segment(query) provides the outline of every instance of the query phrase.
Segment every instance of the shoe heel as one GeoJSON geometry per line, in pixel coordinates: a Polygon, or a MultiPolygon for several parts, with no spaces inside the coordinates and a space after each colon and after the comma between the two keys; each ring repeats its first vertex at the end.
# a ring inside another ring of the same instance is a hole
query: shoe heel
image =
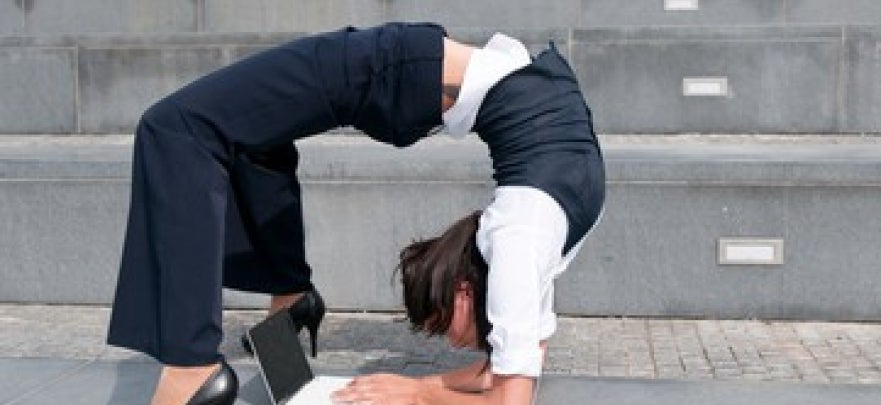
{"type": "Polygon", "coordinates": [[[326,308],[323,299],[316,290],[312,290],[305,293],[304,297],[289,309],[289,313],[296,326],[298,332],[304,327],[309,330],[311,347],[311,355],[313,358],[317,357],[317,333],[326,311],[326,308]]]}
{"type": "Polygon", "coordinates": [[[249,355],[253,356],[254,355],[253,350],[249,341],[246,334],[243,334],[240,339],[243,350],[249,355]]]}
{"type": "Polygon", "coordinates": [[[311,357],[316,359],[317,355],[317,342],[318,326],[318,323],[306,325],[309,332],[310,337],[311,351],[311,357]]]}

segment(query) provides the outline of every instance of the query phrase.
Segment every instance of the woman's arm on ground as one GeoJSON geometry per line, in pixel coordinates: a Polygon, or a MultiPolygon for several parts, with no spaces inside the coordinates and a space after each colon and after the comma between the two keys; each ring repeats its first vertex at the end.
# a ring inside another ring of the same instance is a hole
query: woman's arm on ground
{"type": "MultiPolygon", "coordinates": [[[[492,375],[488,370],[482,370],[485,362],[480,360],[464,368],[443,374],[425,377],[419,379],[390,374],[380,374],[357,377],[345,388],[334,394],[334,400],[377,405],[531,405],[535,383],[532,377],[492,375]],[[490,379],[488,386],[484,386],[486,379],[490,379]]],[[[546,353],[546,343],[542,342],[542,351],[546,353]]]]}
{"type": "Polygon", "coordinates": [[[490,389],[492,385],[492,374],[490,373],[488,360],[482,359],[462,368],[449,371],[445,373],[441,374],[425,376],[421,378],[423,382],[431,386],[446,388],[451,390],[465,392],[481,392],[490,389]]]}
{"type": "Polygon", "coordinates": [[[478,393],[468,393],[454,390],[444,387],[432,387],[424,391],[421,400],[420,405],[531,405],[533,397],[534,379],[530,377],[518,376],[505,376],[493,375],[492,384],[488,390],[478,393]]]}
{"type": "MultiPolygon", "coordinates": [[[[532,401],[535,387],[535,380],[529,377],[493,375],[487,366],[486,361],[482,360],[463,368],[439,375],[424,377],[423,381],[432,387],[426,393],[425,404],[430,405],[462,404],[523,405],[530,405],[532,401]]],[[[547,350],[547,341],[541,341],[540,345],[544,360],[547,350]]]]}
{"type": "Polygon", "coordinates": [[[531,377],[519,376],[492,376],[492,385],[487,391],[472,393],[453,390],[438,384],[432,384],[419,379],[392,374],[375,374],[355,378],[349,385],[333,394],[333,400],[337,402],[377,405],[531,405],[533,394],[534,381],[531,377]]]}

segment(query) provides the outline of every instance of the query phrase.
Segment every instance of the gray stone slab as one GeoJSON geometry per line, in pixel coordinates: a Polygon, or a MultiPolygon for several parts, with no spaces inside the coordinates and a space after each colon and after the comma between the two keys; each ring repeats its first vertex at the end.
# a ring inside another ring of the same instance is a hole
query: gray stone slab
{"type": "Polygon", "coordinates": [[[31,132],[54,133],[67,133],[76,132],[75,96],[76,78],[75,51],[70,49],[10,48],[0,48],[0,86],[3,90],[0,94],[0,133],[26,133],[31,132]]]}
{"type": "Polygon", "coordinates": [[[515,5],[505,0],[475,1],[459,0],[438,2],[414,0],[389,1],[389,20],[431,21],[438,22],[452,29],[461,28],[480,28],[494,30],[525,29],[554,29],[576,26],[579,19],[580,0],[556,0],[551,2],[538,0],[520,0],[515,5]]]}
{"type": "Polygon", "coordinates": [[[192,32],[197,30],[197,1],[155,0],[148,2],[133,0],[80,0],[73,2],[62,0],[31,0],[32,7],[26,17],[26,32],[33,34],[54,34],[100,32],[124,33],[129,32],[192,32]]]}
{"type": "MultiPolygon", "coordinates": [[[[572,47],[571,59],[594,113],[595,126],[600,133],[681,133],[686,132],[709,133],[740,133],[835,132],[838,122],[838,70],[840,39],[821,37],[803,37],[796,41],[771,39],[741,40],[730,38],[736,31],[719,31],[702,38],[693,35],[693,29],[681,30],[647,30],[632,32],[623,31],[621,40],[591,41],[595,35],[604,36],[612,33],[587,33],[582,37],[577,32],[572,47]],[[727,77],[730,92],[724,97],[683,97],[683,79],[687,77],[727,77]],[[652,32],[656,34],[654,38],[636,39],[652,32]]],[[[757,34],[752,30],[745,30],[744,35],[757,34]]]]}
{"type": "Polygon", "coordinates": [[[338,29],[341,27],[350,25],[358,27],[364,27],[376,25],[389,21],[388,15],[389,9],[396,2],[384,0],[298,0],[293,2],[293,11],[288,19],[283,22],[282,28],[287,31],[293,30],[298,31],[319,32],[338,29]]]}
{"type": "Polygon", "coordinates": [[[881,260],[881,253],[855,242],[855,239],[872,239],[872,229],[881,229],[881,218],[871,213],[879,209],[876,205],[881,197],[881,189],[844,187],[835,189],[796,189],[784,194],[785,207],[783,235],[788,241],[787,265],[782,269],[785,274],[780,283],[772,287],[779,290],[779,295],[767,294],[762,306],[766,308],[774,308],[782,314],[795,314],[799,317],[817,316],[832,319],[868,319],[875,317],[872,307],[881,303],[877,296],[865,295],[869,290],[878,291],[881,286],[881,280],[872,277],[876,272],[870,262],[881,260]],[[851,280],[845,280],[834,273],[845,270],[851,280]],[[839,291],[839,294],[831,294],[827,291],[839,291]]]}
{"type": "Polygon", "coordinates": [[[155,0],[148,2],[133,0],[128,0],[127,32],[155,33],[195,32],[200,30],[200,7],[204,0],[191,0],[187,1],[173,0],[155,0]]]}
{"type": "Polygon", "coordinates": [[[798,26],[716,26],[712,27],[700,26],[669,26],[665,27],[647,26],[621,27],[606,27],[590,29],[574,29],[571,33],[573,41],[578,42],[610,43],[639,42],[675,43],[680,42],[710,42],[714,41],[735,42],[784,42],[793,41],[798,42],[805,41],[834,42],[842,40],[842,27],[834,25],[800,25],[798,26]]]}
{"type": "Polygon", "coordinates": [[[556,1],[551,3],[534,0],[523,0],[515,7],[511,7],[510,3],[499,0],[476,2],[462,1],[430,2],[407,0],[390,2],[381,0],[334,0],[330,1],[312,0],[289,1],[273,0],[250,1],[242,0],[224,0],[205,3],[205,29],[209,32],[253,32],[296,31],[317,32],[337,29],[349,25],[360,27],[372,26],[390,21],[428,21],[440,23],[451,29],[485,29],[489,30],[558,29],[576,25],[579,17],[577,0],[556,1]],[[539,14],[543,18],[534,18],[539,14]]]}
{"type": "MultiPolygon", "coordinates": [[[[768,403],[788,405],[844,403],[857,405],[877,403],[881,398],[881,387],[869,385],[821,385],[755,382],[660,380],[543,376],[539,390],[538,405],[550,405],[576,403],[607,404],[675,404],[690,403],[739,404],[768,403]]],[[[15,400],[9,404],[48,404],[145,403],[150,396],[159,371],[159,365],[152,362],[129,361],[113,362],[97,361],[91,363],[15,400]]],[[[233,364],[240,379],[240,393],[236,404],[269,404],[263,383],[254,364],[233,364]]],[[[40,372],[50,369],[59,362],[52,360],[30,359],[16,361],[0,360],[0,371],[5,378],[9,371],[2,369],[12,365],[40,372]]]]}
{"type": "Polygon", "coordinates": [[[85,302],[102,303],[112,300],[114,289],[112,281],[116,278],[127,209],[128,182],[123,180],[96,180],[89,181],[65,180],[50,181],[0,181],[0,218],[4,218],[0,227],[0,244],[5,247],[0,264],[3,281],[0,285],[0,294],[8,300],[46,302],[85,302]]]}
{"type": "Polygon", "coordinates": [[[203,30],[210,32],[282,32],[294,30],[323,31],[346,25],[367,26],[395,20],[422,21],[436,21],[452,27],[475,27],[544,29],[566,27],[651,26],[687,26],[810,24],[874,24],[879,21],[878,4],[871,0],[851,0],[841,3],[828,0],[756,0],[702,1],[697,11],[664,11],[662,1],[648,0],[635,0],[622,3],[611,0],[565,0],[549,3],[536,0],[519,0],[515,5],[501,0],[475,2],[459,0],[441,2],[369,0],[255,0],[184,1],[164,0],[150,2],[98,0],[82,0],[75,6],[63,0],[14,0],[7,3],[11,22],[0,27],[13,26],[20,31],[25,14],[17,10],[27,9],[27,31],[35,34],[93,32],[191,32],[203,30]]]}
{"type": "MultiPolygon", "coordinates": [[[[481,45],[498,29],[523,40],[534,54],[546,48],[548,40],[554,40],[579,74],[594,111],[599,131],[645,133],[670,132],[750,133],[761,132],[881,132],[878,125],[876,63],[877,28],[869,26],[818,26],[782,26],[718,27],[701,26],[601,28],[591,30],[450,27],[450,35],[465,42],[481,45]],[[731,92],[727,98],[681,97],[682,79],[684,75],[728,75],[731,92]]],[[[173,33],[144,36],[129,34],[110,34],[26,36],[1,36],[0,43],[8,52],[68,53],[76,62],[74,72],[80,80],[80,103],[76,111],[75,79],[60,92],[29,92],[3,105],[18,119],[1,121],[0,133],[35,133],[56,132],[109,133],[130,131],[145,107],[178,86],[213,69],[255,51],[296,38],[303,34],[255,33],[173,33]],[[18,111],[27,100],[64,97],[75,101],[65,103],[64,127],[37,112],[18,111]]],[[[38,86],[59,86],[35,76],[13,82],[26,90],[38,86]]]]}
{"type": "Polygon", "coordinates": [[[294,11],[293,2],[281,0],[261,0],[257,1],[237,0],[221,0],[219,1],[209,1],[204,4],[204,29],[209,32],[255,32],[278,31],[294,31],[294,26],[287,30],[278,28],[284,27],[286,21],[290,24],[293,20],[292,15],[294,11]],[[274,24],[270,25],[268,20],[272,20],[274,24]]]}
{"type": "Polygon", "coordinates": [[[131,132],[143,111],[155,101],[190,81],[224,65],[224,56],[222,50],[214,47],[194,48],[175,47],[146,49],[132,48],[92,48],[79,50],[79,70],[81,133],[126,133],[131,132]]]}
{"type": "Polygon", "coordinates": [[[663,0],[632,0],[628,1],[604,0],[583,0],[581,4],[581,27],[632,26],[695,25],[707,26],[734,25],[782,24],[784,20],[784,0],[749,0],[699,1],[699,10],[673,11],[665,11],[663,0]]]}
{"type": "MultiPolygon", "coordinates": [[[[97,361],[88,364],[84,367],[51,384],[46,384],[39,390],[17,400],[15,404],[111,404],[136,404],[147,403],[152,394],[161,366],[155,362],[133,361],[109,362],[97,361]]],[[[240,394],[236,404],[270,404],[269,399],[262,381],[255,365],[234,365],[240,381],[240,394]]],[[[20,361],[27,363],[30,367],[41,366],[51,362],[51,360],[34,359],[20,361]]],[[[0,364],[10,361],[1,360],[0,364]]]]}
{"type": "MultiPolygon", "coordinates": [[[[25,396],[46,385],[80,369],[87,361],[48,359],[39,360],[27,359],[0,359],[0,403],[7,404],[14,400],[25,396]]],[[[6,355],[0,352],[0,356],[6,355]]]]}
{"type": "Polygon", "coordinates": [[[651,184],[629,185],[625,183],[610,186],[605,218],[570,269],[558,282],[558,309],[565,313],[600,314],[741,318],[762,317],[812,319],[874,319],[878,301],[875,292],[879,288],[874,262],[881,259],[881,254],[852,241],[872,239],[881,222],[874,213],[881,191],[878,187],[727,187],[723,185],[651,184]],[[716,243],[720,237],[768,237],[785,239],[785,264],[780,266],[720,266],[716,264],[716,243]]]}
{"type": "Polygon", "coordinates": [[[784,187],[799,184],[815,186],[866,186],[878,184],[878,163],[881,156],[878,148],[855,144],[800,144],[732,144],[718,145],[682,143],[673,147],[669,144],[612,144],[605,147],[606,164],[610,182],[647,181],[662,183],[686,183],[691,185],[770,186],[784,187]]]}
{"type": "Polygon", "coordinates": [[[24,28],[24,13],[22,0],[17,0],[15,1],[8,1],[0,3],[0,34],[10,34],[21,33],[24,28]]]}
{"type": "Polygon", "coordinates": [[[0,178],[5,180],[20,179],[81,179],[85,178],[100,179],[129,177],[131,170],[132,136],[91,136],[87,137],[69,136],[55,136],[24,135],[20,136],[2,136],[0,142],[0,178]]]}
{"type": "Polygon", "coordinates": [[[847,30],[844,54],[844,75],[843,92],[844,96],[842,120],[844,129],[853,132],[881,132],[881,27],[854,27],[847,30]]]}
{"type": "MultiPolygon", "coordinates": [[[[724,184],[744,186],[791,186],[802,182],[809,185],[866,186],[877,184],[881,148],[869,138],[854,136],[853,142],[827,143],[821,135],[816,143],[754,143],[748,140],[737,143],[712,143],[681,141],[628,143],[619,141],[603,142],[609,182],[685,182],[696,185],[724,184]]],[[[492,172],[486,145],[473,136],[461,141],[441,136],[401,149],[371,141],[367,137],[327,135],[296,142],[303,155],[298,172],[302,178],[314,182],[347,180],[352,181],[406,182],[427,181],[460,182],[488,182],[492,172]]],[[[8,179],[66,179],[127,178],[130,173],[132,136],[4,136],[0,142],[0,177],[8,179]]]]}
{"type": "Polygon", "coordinates": [[[819,0],[786,0],[786,19],[789,24],[881,24],[881,3],[873,0],[853,0],[841,1],[819,0]]]}
{"type": "Polygon", "coordinates": [[[0,46],[7,47],[76,47],[104,49],[112,48],[139,49],[187,48],[211,47],[230,48],[238,46],[250,46],[273,45],[288,41],[304,34],[300,32],[264,33],[255,32],[251,33],[161,33],[149,34],[127,33],[87,33],[67,35],[48,35],[44,36],[16,35],[0,36],[0,46]]]}
{"type": "MultiPolygon", "coordinates": [[[[606,216],[560,284],[558,310],[572,314],[876,319],[880,303],[875,295],[881,283],[873,270],[881,258],[872,244],[881,220],[875,213],[881,208],[881,149],[876,144],[700,144],[678,143],[647,145],[612,144],[606,148],[609,188],[606,216]],[[785,265],[774,267],[719,267],[715,261],[717,238],[728,237],[783,237],[786,241],[785,265]]],[[[396,309],[400,300],[391,278],[398,250],[413,239],[433,235],[466,212],[485,206],[491,195],[490,168],[485,146],[474,137],[462,142],[437,138],[401,150],[362,138],[329,136],[298,142],[302,157],[300,171],[303,184],[309,257],[315,268],[315,280],[337,309],[396,309]]],[[[0,240],[12,252],[2,256],[1,277],[12,282],[0,285],[0,299],[29,302],[109,302],[114,286],[127,205],[130,146],[125,137],[43,138],[17,137],[18,141],[0,144],[0,217],[4,218],[0,240]]],[[[233,306],[264,306],[266,297],[229,293],[227,302],[233,306]]]]}
{"type": "Polygon", "coordinates": [[[329,1],[311,0],[292,1],[288,0],[221,0],[206,2],[204,6],[205,24],[205,32],[320,32],[338,29],[346,25],[363,26],[372,26],[386,21],[386,1],[334,0],[329,1]]]}
{"type": "Polygon", "coordinates": [[[850,404],[857,405],[878,403],[881,399],[881,388],[870,386],[856,386],[842,385],[836,386],[750,382],[723,382],[687,381],[568,378],[543,378],[538,401],[538,405],[576,404],[643,404],[660,405],[697,404],[740,405],[755,404],[800,405],[850,404]]]}
{"type": "Polygon", "coordinates": [[[31,1],[32,7],[26,16],[26,31],[30,34],[63,33],[94,32],[125,32],[126,2],[111,0],[89,0],[73,2],[59,0],[31,1]]]}

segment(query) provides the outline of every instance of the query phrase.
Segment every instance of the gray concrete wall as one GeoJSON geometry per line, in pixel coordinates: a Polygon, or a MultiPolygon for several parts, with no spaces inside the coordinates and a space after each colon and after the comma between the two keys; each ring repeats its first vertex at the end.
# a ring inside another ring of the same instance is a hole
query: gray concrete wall
{"type": "Polygon", "coordinates": [[[850,39],[846,42],[843,50],[842,85],[839,98],[842,108],[840,113],[842,126],[849,132],[854,131],[858,128],[870,128],[877,132],[881,129],[881,40],[881,26],[851,28],[848,35],[850,39]]]}
{"type": "Polygon", "coordinates": [[[62,48],[0,47],[0,86],[3,90],[0,95],[0,133],[77,133],[77,100],[76,71],[77,56],[75,49],[62,48]]]}
{"type": "MultiPolygon", "coordinates": [[[[594,109],[597,131],[610,133],[881,133],[881,72],[878,68],[878,50],[881,45],[880,26],[768,26],[764,27],[681,27],[531,30],[512,30],[508,32],[523,39],[535,53],[542,50],[552,38],[567,54],[582,83],[583,91],[594,109]],[[685,97],[682,88],[685,77],[726,77],[729,93],[721,97],[685,97]]],[[[142,111],[161,96],[202,75],[257,50],[303,35],[292,34],[183,34],[144,36],[93,35],[36,37],[0,36],[0,108],[0,134],[59,133],[101,134],[130,132],[142,111]]],[[[489,29],[454,29],[455,37],[478,44],[493,34],[489,29]]]]}
{"type": "MultiPolygon", "coordinates": [[[[615,143],[606,144],[609,190],[605,217],[570,269],[558,283],[558,311],[577,314],[881,320],[880,275],[881,252],[875,247],[881,223],[881,148],[878,142],[851,144],[727,144],[693,143],[686,140],[667,144],[615,143]],[[785,261],[781,266],[721,266],[716,263],[716,241],[721,237],[773,237],[785,239],[785,261]]],[[[322,137],[300,143],[309,258],[315,269],[315,279],[333,308],[386,310],[398,308],[399,297],[390,279],[399,249],[415,238],[433,235],[461,216],[488,203],[492,188],[489,163],[484,145],[472,137],[469,141],[429,140],[402,151],[353,137],[322,137]]],[[[112,297],[127,209],[130,142],[129,137],[19,137],[0,141],[0,256],[0,301],[29,302],[108,303],[112,297]]],[[[233,306],[261,306],[266,298],[228,291],[227,304],[233,306]]]]}
{"type": "MultiPolygon", "coordinates": [[[[572,60],[587,96],[594,108],[597,127],[602,131],[616,133],[689,132],[708,133],[845,132],[841,116],[850,114],[847,108],[861,108],[851,104],[841,105],[838,98],[849,99],[852,93],[866,91],[854,88],[847,92],[848,75],[842,71],[847,65],[865,63],[858,59],[865,54],[852,54],[853,59],[840,57],[845,47],[854,40],[838,28],[813,28],[750,27],[746,28],[718,28],[711,31],[692,28],[666,29],[646,28],[575,31],[572,42],[572,60]],[[683,80],[687,77],[725,77],[728,81],[728,95],[720,97],[687,97],[683,95],[683,80]]],[[[880,131],[881,127],[873,125],[853,125],[846,128],[860,132],[880,131]]],[[[878,80],[865,73],[858,81],[866,85],[878,80]]]]}
{"type": "Polygon", "coordinates": [[[223,51],[220,47],[203,48],[199,47],[169,47],[148,49],[138,48],[82,48],[79,53],[78,82],[80,88],[79,107],[79,133],[130,133],[134,123],[149,103],[175,90],[183,84],[222,66],[224,58],[223,51]]]}

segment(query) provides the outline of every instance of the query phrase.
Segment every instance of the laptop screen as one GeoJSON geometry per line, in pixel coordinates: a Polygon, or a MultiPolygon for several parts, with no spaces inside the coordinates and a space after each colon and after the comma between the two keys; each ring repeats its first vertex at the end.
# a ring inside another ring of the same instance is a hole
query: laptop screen
{"type": "Polygon", "coordinates": [[[280,311],[248,330],[248,336],[252,349],[260,366],[274,404],[280,404],[289,399],[306,384],[314,378],[313,373],[307,361],[293,323],[286,311],[280,311]]]}

